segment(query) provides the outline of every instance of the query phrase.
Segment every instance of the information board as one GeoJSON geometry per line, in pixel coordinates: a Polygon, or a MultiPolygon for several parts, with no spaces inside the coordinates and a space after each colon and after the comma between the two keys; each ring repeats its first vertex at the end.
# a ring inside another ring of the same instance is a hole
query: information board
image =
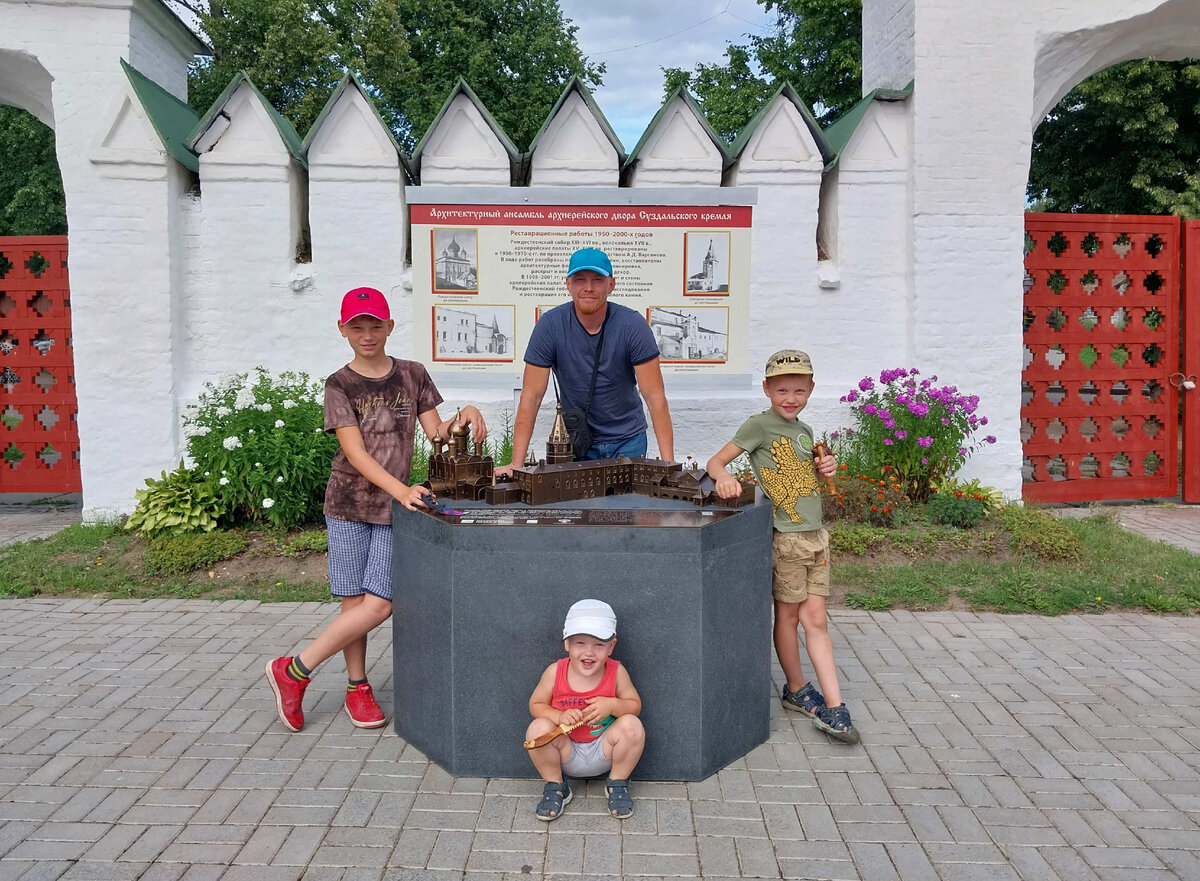
{"type": "Polygon", "coordinates": [[[540,313],[569,300],[564,274],[571,253],[584,246],[605,250],[613,263],[616,286],[609,300],[635,309],[648,320],[659,346],[664,373],[747,373],[747,331],[749,304],[751,206],[718,206],[413,204],[411,210],[414,317],[414,357],[441,372],[522,372],[524,349],[540,313]]]}

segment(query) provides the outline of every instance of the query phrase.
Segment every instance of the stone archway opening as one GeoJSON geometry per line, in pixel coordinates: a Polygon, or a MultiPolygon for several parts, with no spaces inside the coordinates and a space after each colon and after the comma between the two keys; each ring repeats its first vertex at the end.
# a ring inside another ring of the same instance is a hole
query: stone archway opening
{"type": "Polygon", "coordinates": [[[1200,172],[1199,82],[1185,73],[1186,60],[1200,58],[1200,28],[1192,1],[1172,0],[1131,5],[1128,17],[1043,39],[1036,54],[1033,111],[1033,148],[1028,195],[1032,203],[1053,213],[1026,214],[1021,423],[1025,499],[1063,501],[1176,496],[1180,451],[1179,388],[1170,378],[1179,374],[1184,348],[1180,299],[1182,228],[1167,194],[1187,187],[1186,175],[1200,172]],[[1156,136],[1153,127],[1170,115],[1179,120],[1177,145],[1156,136]]]}
{"type": "Polygon", "coordinates": [[[0,51],[0,162],[5,167],[0,176],[0,493],[28,493],[39,496],[81,491],[68,279],[65,200],[55,144],[51,76],[34,57],[24,52],[0,51]]]}

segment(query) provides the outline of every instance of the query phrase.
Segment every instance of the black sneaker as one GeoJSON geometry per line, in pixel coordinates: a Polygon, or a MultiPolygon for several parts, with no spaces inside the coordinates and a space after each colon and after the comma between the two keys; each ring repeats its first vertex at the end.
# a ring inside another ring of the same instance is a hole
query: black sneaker
{"type": "Polygon", "coordinates": [[[816,718],[816,713],[825,707],[824,699],[821,693],[814,688],[811,683],[807,683],[799,690],[795,692],[789,692],[785,682],[781,699],[782,706],[786,709],[802,713],[810,718],[816,718]]]}
{"type": "Polygon", "coordinates": [[[821,707],[813,717],[813,723],[815,727],[841,742],[849,744],[856,744],[860,742],[860,734],[854,727],[848,710],[844,703],[835,707],[821,707]]]}

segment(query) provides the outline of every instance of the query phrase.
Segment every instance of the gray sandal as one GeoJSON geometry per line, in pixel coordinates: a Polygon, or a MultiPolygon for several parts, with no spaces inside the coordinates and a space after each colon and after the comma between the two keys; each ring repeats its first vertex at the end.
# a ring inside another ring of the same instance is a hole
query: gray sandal
{"type": "Polygon", "coordinates": [[[629,791],[629,781],[609,779],[606,783],[605,788],[610,814],[619,819],[629,818],[634,812],[633,804],[629,791]]]}
{"type": "Polygon", "coordinates": [[[549,822],[558,818],[561,814],[565,805],[571,801],[573,795],[568,779],[564,776],[562,783],[552,781],[545,783],[542,797],[536,809],[536,815],[539,820],[549,822]]]}

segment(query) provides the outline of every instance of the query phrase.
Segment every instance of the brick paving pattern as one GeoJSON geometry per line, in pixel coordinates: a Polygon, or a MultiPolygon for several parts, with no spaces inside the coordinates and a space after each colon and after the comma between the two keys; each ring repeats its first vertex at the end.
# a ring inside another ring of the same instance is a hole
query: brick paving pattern
{"type": "MultiPolygon", "coordinates": [[[[952,881],[1192,881],[1200,878],[1200,619],[1129,614],[1048,618],[957,613],[833,613],[832,622],[848,701],[865,742],[856,748],[833,743],[799,716],[783,713],[764,682],[763,699],[774,706],[770,741],[705,781],[689,783],[634,783],[636,815],[623,823],[607,816],[599,782],[586,782],[558,822],[536,821],[537,780],[453,778],[387,729],[356,731],[341,712],[342,662],[333,660],[308,690],[307,729],[292,735],[277,721],[261,669],[268,657],[315,636],[334,612],[329,604],[35,599],[0,602],[0,879],[182,879],[349,880],[705,877],[709,878],[936,879],[952,881]]],[[[390,645],[385,632],[371,643],[370,672],[385,711],[391,709],[390,645]]]]}

